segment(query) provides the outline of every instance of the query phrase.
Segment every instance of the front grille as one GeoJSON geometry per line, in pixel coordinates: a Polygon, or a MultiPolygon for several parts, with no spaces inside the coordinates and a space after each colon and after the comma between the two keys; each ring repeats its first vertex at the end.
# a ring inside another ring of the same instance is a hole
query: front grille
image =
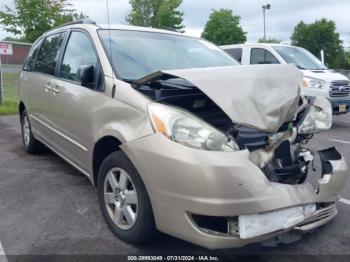
{"type": "Polygon", "coordinates": [[[343,81],[334,81],[331,83],[330,90],[330,96],[333,97],[345,97],[349,96],[350,92],[350,82],[345,80],[343,81]]]}

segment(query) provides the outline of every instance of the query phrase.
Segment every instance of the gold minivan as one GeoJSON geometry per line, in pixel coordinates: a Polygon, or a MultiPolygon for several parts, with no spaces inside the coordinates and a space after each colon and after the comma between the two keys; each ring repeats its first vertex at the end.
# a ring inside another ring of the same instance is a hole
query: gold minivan
{"type": "Polygon", "coordinates": [[[330,129],[332,121],[332,110],[328,101],[321,98],[307,98],[300,96],[301,74],[293,65],[269,65],[239,66],[236,61],[216,46],[204,40],[165,30],[129,26],[99,25],[90,20],[83,20],[56,28],[46,33],[34,43],[20,74],[20,99],[19,108],[24,149],[29,153],[36,153],[47,146],[89,178],[96,187],[103,217],[113,233],[122,240],[133,243],[142,243],[150,240],[160,231],[211,249],[235,247],[271,239],[282,241],[290,232],[303,234],[330,221],[337,213],[336,205],[349,173],[344,159],[334,147],[315,152],[306,145],[314,133],[330,129]],[[309,183],[311,166],[316,154],[320,156],[321,166],[314,183],[309,183]]]}

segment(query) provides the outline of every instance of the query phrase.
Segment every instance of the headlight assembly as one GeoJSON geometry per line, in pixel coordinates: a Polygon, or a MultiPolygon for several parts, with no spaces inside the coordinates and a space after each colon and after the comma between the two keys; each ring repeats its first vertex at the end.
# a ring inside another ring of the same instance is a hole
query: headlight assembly
{"type": "Polygon", "coordinates": [[[306,77],[304,77],[303,80],[303,87],[307,88],[320,89],[324,89],[325,87],[325,82],[322,80],[314,78],[306,77]]]}
{"type": "Polygon", "coordinates": [[[303,134],[307,134],[325,131],[330,129],[332,125],[332,108],[330,102],[326,98],[322,97],[316,97],[307,114],[305,118],[298,129],[298,133],[303,134]]]}
{"type": "Polygon", "coordinates": [[[233,151],[238,149],[238,147],[233,141],[229,141],[227,136],[204,121],[198,118],[190,113],[177,108],[155,103],[148,104],[148,109],[154,131],[162,134],[173,141],[192,148],[213,151],[233,151]]]}

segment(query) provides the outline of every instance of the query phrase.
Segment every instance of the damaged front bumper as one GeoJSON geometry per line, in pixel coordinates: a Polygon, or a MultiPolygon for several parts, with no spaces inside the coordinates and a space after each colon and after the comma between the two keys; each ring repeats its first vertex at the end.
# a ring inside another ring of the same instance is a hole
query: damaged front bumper
{"type": "Polygon", "coordinates": [[[307,231],[326,223],[336,215],[335,201],[339,198],[348,177],[348,169],[343,158],[329,157],[336,160],[323,159],[329,165],[324,167],[324,172],[329,171],[319,181],[319,187],[317,191],[308,183],[292,185],[270,182],[259,168],[248,159],[249,154],[248,150],[229,152],[216,152],[192,149],[171,141],[160,134],[156,134],[126,143],[121,146],[141,175],[149,194],[151,201],[157,228],[161,231],[185,240],[211,249],[243,246],[250,243],[264,241],[292,230],[307,231]],[[260,234],[244,235],[242,227],[239,223],[240,218],[276,212],[293,207],[297,212],[292,214],[292,219],[297,218],[295,223],[291,223],[290,219],[280,228],[260,234]]]}

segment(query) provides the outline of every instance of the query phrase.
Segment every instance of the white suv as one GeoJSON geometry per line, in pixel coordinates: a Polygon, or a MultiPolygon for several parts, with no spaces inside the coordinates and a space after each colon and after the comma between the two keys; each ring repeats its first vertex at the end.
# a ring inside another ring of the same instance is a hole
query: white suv
{"type": "Polygon", "coordinates": [[[262,64],[294,64],[303,72],[304,76],[302,94],[306,96],[321,96],[325,97],[331,102],[333,110],[333,114],[343,114],[350,111],[350,83],[348,78],[341,74],[332,70],[327,69],[315,56],[305,49],[303,48],[288,45],[276,44],[257,44],[247,44],[222,46],[223,49],[243,65],[262,64]]]}

